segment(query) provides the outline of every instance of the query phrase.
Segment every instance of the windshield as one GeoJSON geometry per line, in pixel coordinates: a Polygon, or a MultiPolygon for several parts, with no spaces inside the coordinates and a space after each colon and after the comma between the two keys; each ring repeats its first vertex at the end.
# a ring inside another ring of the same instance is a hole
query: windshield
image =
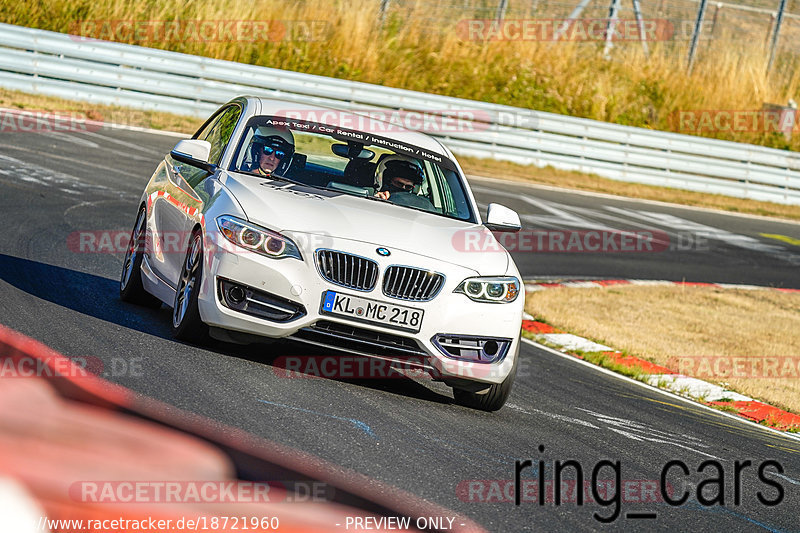
{"type": "Polygon", "coordinates": [[[377,200],[461,220],[475,222],[466,191],[453,162],[445,157],[402,142],[365,132],[330,126],[319,123],[271,116],[259,116],[250,120],[237,148],[230,170],[266,177],[280,177],[313,187],[324,188],[367,199],[377,200]]]}

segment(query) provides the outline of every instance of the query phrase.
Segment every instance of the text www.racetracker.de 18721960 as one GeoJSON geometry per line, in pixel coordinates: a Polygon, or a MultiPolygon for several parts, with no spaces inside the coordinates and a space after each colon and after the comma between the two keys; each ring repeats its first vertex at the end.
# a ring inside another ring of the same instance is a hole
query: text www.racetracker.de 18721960
{"type": "Polygon", "coordinates": [[[280,527],[279,518],[274,516],[215,516],[201,515],[199,516],[170,519],[150,517],[137,519],[129,519],[124,517],[100,519],[50,519],[46,517],[40,517],[37,526],[37,531],[58,531],[64,533],[79,533],[92,532],[96,533],[139,532],[214,531],[224,530],[229,531],[239,530],[278,531],[280,527]]]}

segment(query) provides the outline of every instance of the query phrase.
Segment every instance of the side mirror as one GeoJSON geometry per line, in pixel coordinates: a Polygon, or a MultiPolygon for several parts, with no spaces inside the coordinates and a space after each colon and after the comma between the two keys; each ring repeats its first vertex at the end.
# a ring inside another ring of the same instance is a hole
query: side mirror
{"type": "Polygon", "coordinates": [[[487,217],[484,224],[490,231],[509,232],[517,232],[521,230],[521,224],[519,216],[516,212],[502,205],[491,202],[488,206],[487,217]]]}
{"type": "Polygon", "coordinates": [[[216,166],[208,162],[210,154],[211,145],[208,141],[192,139],[179,141],[173,149],[170,154],[174,159],[183,163],[200,168],[209,172],[213,172],[216,166]]]}

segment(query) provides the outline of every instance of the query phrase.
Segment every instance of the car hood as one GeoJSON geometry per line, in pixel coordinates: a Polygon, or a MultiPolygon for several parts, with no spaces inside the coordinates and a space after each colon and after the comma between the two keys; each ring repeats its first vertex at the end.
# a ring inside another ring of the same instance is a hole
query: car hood
{"type": "Polygon", "coordinates": [[[381,201],[373,201],[341,193],[290,183],[225,173],[220,179],[234,196],[250,221],[276,231],[290,233],[303,233],[356,241],[416,254],[468,268],[481,275],[501,275],[507,273],[510,256],[497,242],[491,232],[483,226],[394,205],[381,201]]]}

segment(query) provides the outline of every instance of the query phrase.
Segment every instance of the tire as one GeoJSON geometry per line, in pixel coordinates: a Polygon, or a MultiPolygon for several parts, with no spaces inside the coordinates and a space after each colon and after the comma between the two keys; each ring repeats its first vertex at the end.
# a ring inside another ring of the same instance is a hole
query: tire
{"type": "Polygon", "coordinates": [[[456,388],[453,389],[454,401],[459,405],[477,410],[488,411],[496,411],[503,407],[511,392],[517,371],[517,364],[519,355],[517,354],[511,371],[504,381],[499,384],[492,384],[488,389],[478,393],[456,388]]]}
{"type": "Polygon", "coordinates": [[[201,319],[198,306],[198,293],[202,281],[203,265],[203,243],[202,234],[196,230],[192,235],[182,267],[173,305],[172,322],[172,334],[177,339],[193,343],[204,343],[209,339],[208,326],[201,319]]]}
{"type": "Polygon", "coordinates": [[[131,234],[120,278],[120,300],[152,308],[157,308],[161,306],[161,301],[146,291],[143,286],[141,274],[141,266],[144,254],[146,230],[146,210],[143,206],[139,212],[131,234]]]}

